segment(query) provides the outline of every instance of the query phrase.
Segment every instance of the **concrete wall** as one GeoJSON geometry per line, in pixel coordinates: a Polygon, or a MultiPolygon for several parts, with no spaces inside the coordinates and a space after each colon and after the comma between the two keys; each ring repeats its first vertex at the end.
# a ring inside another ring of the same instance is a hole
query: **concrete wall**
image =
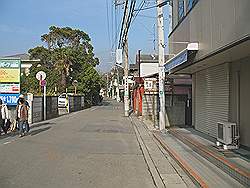
{"type": "Polygon", "coordinates": [[[79,111],[80,110],[84,109],[85,105],[84,107],[84,97],[82,96],[69,96],[69,112],[79,111]]]}
{"type": "Polygon", "coordinates": [[[31,108],[32,116],[32,120],[31,122],[33,123],[38,122],[43,120],[43,98],[40,96],[34,96],[33,99],[32,104],[29,105],[33,106],[31,108]]]}
{"type": "MultiPolygon", "coordinates": [[[[185,95],[166,95],[166,126],[181,126],[185,125],[185,112],[186,102],[189,96],[185,95]]],[[[159,105],[158,94],[144,94],[143,97],[143,107],[142,114],[143,118],[150,120],[156,125],[158,125],[158,119],[159,105]]]]}
{"type": "Polygon", "coordinates": [[[150,120],[155,123],[154,124],[156,127],[158,124],[158,117],[159,105],[158,94],[144,94],[142,97],[142,117],[145,119],[150,120]]]}
{"type": "Polygon", "coordinates": [[[230,96],[229,121],[238,123],[238,124],[240,128],[240,143],[245,146],[250,147],[250,139],[249,135],[250,131],[250,115],[249,117],[250,111],[250,83],[249,85],[250,79],[250,57],[249,57],[239,61],[231,63],[230,78],[230,96]]]}
{"type": "Polygon", "coordinates": [[[176,54],[186,47],[186,44],[176,43],[172,42],[199,42],[199,51],[196,57],[199,59],[204,56],[234,41],[236,41],[242,38],[250,33],[250,16],[249,12],[250,8],[250,0],[200,0],[190,12],[186,16],[181,23],[178,24],[177,17],[178,19],[177,4],[177,0],[174,0],[173,15],[174,26],[173,31],[169,37],[169,53],[172,54],[172,53],[176,54]]]}

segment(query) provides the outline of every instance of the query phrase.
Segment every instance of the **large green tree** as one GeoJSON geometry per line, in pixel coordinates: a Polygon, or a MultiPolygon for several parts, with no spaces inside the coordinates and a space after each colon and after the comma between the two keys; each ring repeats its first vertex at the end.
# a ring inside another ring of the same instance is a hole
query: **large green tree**
{"type": "Polygon", "coordinates": [[[48,33],[41,36],[41,40],[46,44],[46,47],[42,46],[38,46],[34,48],[29,50],[30,58],[33,59],[40,59],[40,62],[38,62],[31,67],[30,76],[22,78],[22,87],[24,91],[36,93],[38,92],[38,87],[37,80],[35,80],[35,76],[38,71],[43,70],[47,75],[46,79],[48,84],[47,89],[49,93],[54,93],[56,87],[59,93],[65,92],[65,88],[71,89],[73,80],[78,80],[78,92],[85,94],[87,97],[95,95],[99,92],[99,90],[103,83],[101,77],[95,69],[95,66],[99,64],[99,59],[94,56],[93,47],[90,38],[87,33],[77,29],[73,29],[69,27],[64,27],[62,28],[54,26],[51,26],[48,33]]]}

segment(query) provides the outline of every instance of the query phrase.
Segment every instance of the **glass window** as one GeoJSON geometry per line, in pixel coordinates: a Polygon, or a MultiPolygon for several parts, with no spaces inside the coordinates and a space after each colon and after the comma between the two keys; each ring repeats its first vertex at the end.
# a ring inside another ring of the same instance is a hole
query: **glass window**
{"type": "Polygon", "coordinates": [[[179,0],[178,3],[178,20],[180,21],[184,16],[184,0],[179,0]]]}

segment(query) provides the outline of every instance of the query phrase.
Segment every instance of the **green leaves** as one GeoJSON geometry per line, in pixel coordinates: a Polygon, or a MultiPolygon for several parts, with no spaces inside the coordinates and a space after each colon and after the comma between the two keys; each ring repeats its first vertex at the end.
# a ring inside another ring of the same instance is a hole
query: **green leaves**
{"type": "Polygon", "coordinates": [[[95,70],[95,66],[99,64],[99,59],[95,57],[94,58],[93,47],[90,43],[90,39],[87,33],[84,32],[77,29],[73,29],[69,27],[64,27],[62,28],[54,26],[51,26],[48,33],[41,36],[41,40],[47,44],[47,49],[43,46],[38,46],[34,48],[29,50],[30,58],[33,59],[40,59],[40,62],[33,64],[30,71],[30,76],[22,78],[22,85],[23,91],[31,92],[37,94],[39,87],[38,82],[35,78],[36,73],[42,69],[47,75],[47,91],[51,94],[55,94],[55,87],[59,93],[65,92],[65,89],[68,88],[68,92],[72,92],[71,89],[73,89],[72,84],[73,80],[78,80],[77,89],[78,93],[85,94],[86,97],[90,98],[94,95],[98,95],[100,89],[103,82],[101,77],[97,71],[95,70]]]}

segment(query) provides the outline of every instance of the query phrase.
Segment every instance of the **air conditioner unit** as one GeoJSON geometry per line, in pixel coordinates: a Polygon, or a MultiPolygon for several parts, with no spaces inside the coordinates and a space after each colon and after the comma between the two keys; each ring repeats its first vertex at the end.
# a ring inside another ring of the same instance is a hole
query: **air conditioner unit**
{"type": "Polygon", "coordinates": [[[224,147],[224,149],[237,149],[239,145],[239,132],[236,123],[226,122],[218,122],[217,125],[217,146],[219,146],[221,142],[222,143],[224,147]]]}

